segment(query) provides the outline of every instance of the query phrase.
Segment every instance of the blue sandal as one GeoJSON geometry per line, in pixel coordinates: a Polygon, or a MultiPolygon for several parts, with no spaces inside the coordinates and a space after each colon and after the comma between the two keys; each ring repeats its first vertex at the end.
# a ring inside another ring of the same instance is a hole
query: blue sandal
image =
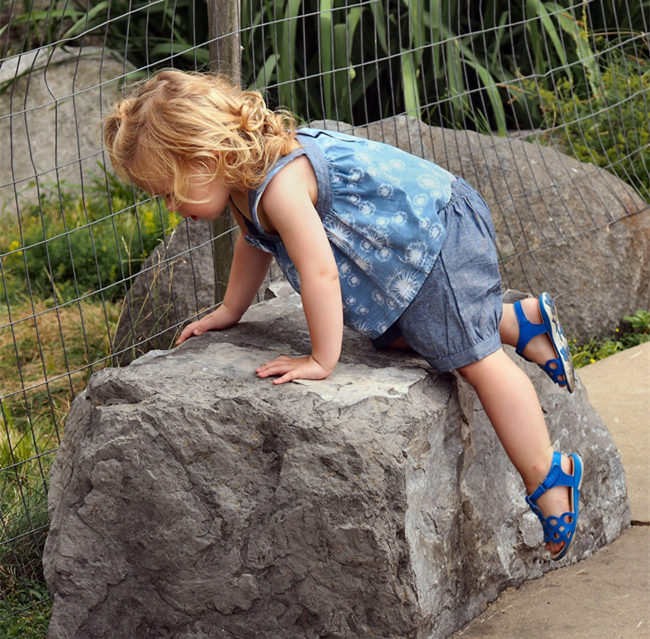
{"type": "Polygon", "coordinates": [[[530,340],[540,334],[548,333],[558,358],[548,360],[544,365],[539,365],[555,383],[562,387],[566,386],[569,392],[573,393],[575,389],[575,378],[573,364],[568,342],[560,323],[555,305],[549,293],[542,293],[539,298],[540,311],[544,323],[538,324],[530,322],[525,315],[520,301],[514,302],[514,307],[519,326],[519,337],[516,349],[517,353],[529,361],[523,354],[524,349],[530,340]]]}
{"type": "Polygon", "coordinates": [[[544,531],[544,542],[565,543],[564,547],[557,553],[551,556],[551,560],[558,560],[566,555],[575,537],[575,532],[579,515],[579,498],[583,475],[583,464],[579,455],[573,454],[569,456],[573,461],[573,475],[566,474],[561,467],[561,454],[554,451],[551,467],[545,479],[531,495],[526,497],[526,501],[540,520],[544,531]],[[571,511],[564,513],[559,517],[552,517],[545,518],[536,503],[540,496],[550,489],[557,486],[566,486],[570,488],[570,503],[571,511]]]}

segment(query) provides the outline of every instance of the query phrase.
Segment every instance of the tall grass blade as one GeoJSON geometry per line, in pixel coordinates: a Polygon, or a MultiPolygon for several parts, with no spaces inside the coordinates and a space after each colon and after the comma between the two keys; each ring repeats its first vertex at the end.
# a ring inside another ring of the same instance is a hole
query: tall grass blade
{"type": "Polygon", "coordinates": [[[186,42],[182,42],[176,41],[176,42],[157,45],[151,49],[151,55],[179,55],[188,54],[192,59],[196,56],[197,61],[202,64],[210,64],[209,52],[205,49],[197,48],[186,42]]]}
{"type": "Polygon", "coordinates": [[[425,28],[428,28],[430,37],[432,60],[432,69],[434,78],[439,78],[444,73],[441,67],[442,39],[442,32],[440,26],[440,19],[441,13],[440,0],[430,0],[429,5],[429,12],[424,12],[422,21],[425,28]]]}
{"type": "Polygon", "coordinates": [[[352,105],[350,87],[355,75],[351,62],[351,53],[355,32],[360,20],[360,9],[354,8],[347,12],[346,21],[334,26],[334,51],[336,72],[334,76],[335,95],[337,100],[338,118],[352,124],[352,105]]]}
{"type": "Polygon", "coordinates": [[[408,115],[421,119],[421,108],[417,82],[416,79],[416,69],[415,56],[413,52],[408,50],[403,50],[401,58],[403,88],[405,108],[408,115]]]}
{"type": "Polygon", "coordinates": [[[468,106],[468,101],[465,83],[462,59],[459,40],[446,26],[443,26],[443,35],[445,40],[447,93],[450,99],[449,104],[453,113],[452,127],[456,128],[459,122],[462,122],[463,115],[468,106]]]}
{"type": "Polygon", "coordinates": [[[278,58],[277,54],[271,54],[266,60],[263,66],[259,71],[254,83],[247,88],[252,91],[262,89],[270,84],[277,64],[278,58]]]}
{"type": "Polygon", "coordinates": [[[377,0],[370,5],[370,8],[373,14],[376,34],[380,45],[383,50],[384,54],[388,55],[390,54],[390,50],[388,42],[386,23],[386,18],[383,7],[383,0],[377,0]]]}
{"type": "Polygon", "coordinates": [[[334,26],[334,67],[336,70],[333,76],[334,80],[335,109],[337,115],[337,119],[350,123],[352,119],[351,112],[351,107],[349,99],[349,59],[347,55],[348,48],[347,44],[346,23],[340,23],[334,26]]]}
{"type": "Polygon", "coordinates": [[[74,37],[86,28],[97,15],[103,13],[108,8],[109,4],[107,0],[105,0],[98,4],[89,11],[80,19],[68,29],[62,37],[63,40],[74,37]]]}
{"type": "Polygon", "coordinates": [[[333,103],[333,51],[332,0],[321,0],[320,4],[319,15],[320,53],[320,70],[322,81],[322,89],[324,97],[325,109],[324,117],[330,119],[335,118],[332,105],[333,103]]]}
{"type": "MultiPolygon", "coordinates": [[[[568,63],[566,53],[562,42],[559,36],[552,19],[545,5],[540,2],[534,2],[539,10],[539,15],[545,30],[552,42],[556,53],[562,65],[567,67],[568,63]]],[[[547,6],[553,11],[557,9],[557,5],[551,3],[547,3],[547,6]]]]}
{"type": "Polygon", "coordinates": [[[526,29],[530,35],[528,39],[527,46],[531,49],[532,53],[534,70],[537,75],[543,76],[548,68],[548,61],[543,51],[543,39],[540,31],[537,12],[538,0],[526,0],[526,13],[525,17],[526,29]]]}
{"type": "Polygon", "coordinates": [[[290,108],[296,110],[293,99],[293,90],[292,83],[295,60],[297,50],[296,45],[297,17],[303,0],[287,0],[285,7],[285,14],[281,25],[280,34],[280,39],[278,43],[279,52],[278,57],[279,92],[282,105],[290,108]]]}
{"type": "Polygon", "coordinates": [[[493,70],[495,66],[502,68],[500,64],[496,64],[502,44],[504,35],[506,34],[508,17],[509,17],[508,11],[503,11],[499,19],[498,26],[494,31],[495,37],[495,45],[492,50],[489,62],[489,68],[493,70]]]}
{"type": "MultiPolygon", "coordinates": [[[[466,58],[464,62],[475,70],[483,85],[488,95],[495,117],[498,131],[500,136],[507,137],[506,117],[502,101],[494,79],[486,68],[478,62],[475,58],[471,59],[466,58]]],[[[483,118],[487,123],[487,119],[483,114],[483,118]]]]}
{"type": "Polygon", "coordinates": [[[424,0],[404,0],[408,7],[409,21],[409,38],[413,52],[417,58],[414,61],[416,68],[419,67],[423,51],[423,47],[426,43],[425,20],[424,22],[425,13],[423,4],[424,0]]]}
{"type": "Polygon", "coordinates": [[[573,39],[576,44],[576,52],[579,60],[587,71],[587,77],[592,95],[599,95],[602,84],[602,79],[597,59],[589,44],[589,34],[586,25],[586,18],[583,13],[583,21],[584,27],[581,27],[576,18],[568,13],[562,13],[559,17],[561,28],[573,39]]]}

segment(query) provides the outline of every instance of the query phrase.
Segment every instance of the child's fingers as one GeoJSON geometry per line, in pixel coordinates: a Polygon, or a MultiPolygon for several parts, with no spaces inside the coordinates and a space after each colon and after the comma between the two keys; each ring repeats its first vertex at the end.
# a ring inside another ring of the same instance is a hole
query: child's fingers
{"type": "Polygon", "coordinates": [[[285,374],[281,377],[272,381],[274,385],[279,385],[288,382],[292,381],[298,377],[299,373],[297,369],[293,369],[285,374]]]}
{"type": "Polygon", "coordinates": [[[271,362],[261,367],[256,370],[258,376],[262,377],[266,377],[274,375],[282,375],[286,373],[290,370],[290,366],[285,362],[271,362]]]}
{"type": "Polygon", "coordinates": [[[298,364],[295,359],[288,356],[279,356],[279,357],[271,361],[256,369],[257,376],[264,378],[276,375],[286,375],[289,371],[297,369],[298,364]]]}
{"type": "Polygon", "coordinates": [[[298,358],[294,358],[287,356],[281,356],[271,361],[256,369],[257,377],[264,378],[275,376],[281,376],[277,379],[273,380],[274,385],[278,385],[298,379],[321,379],[327,376],[320,366],[308,357],[298,358]]]}
{"type": "Polygon", "coordinates": [[[276,374],[280,374],[286,372],[289,368],[285,368],[294,360],[291,357],[282,355],[264,364],[256,369],[256,372],[261,372],[259,371],[268,372],[271,370],[276,370],[278,366],[285,369],[281,371],[277,370],[276,374]]]}
{"type": "Polygon", "coordinates": [[[175,344],[177,346],[184,342],[185,340],[194,335],[198,335],[202,332],[198,326],[201,322],[194,322],[184,328],[175,344]]]}

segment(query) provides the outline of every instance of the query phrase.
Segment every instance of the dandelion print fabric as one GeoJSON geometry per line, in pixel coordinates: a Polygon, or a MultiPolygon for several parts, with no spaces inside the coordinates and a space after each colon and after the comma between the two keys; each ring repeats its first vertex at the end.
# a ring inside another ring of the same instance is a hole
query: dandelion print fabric
{"type": "Polygon", "coordinates": [[[437,213],[449,202],[453,176],[441,167],[385,144],[331,131],[299,129],[298,138],[303,147],[278,160],[258,189],[249,191],[249,207],[253,220],[246,239],[251,245],[273,254],[293,288],[300,291],[299,276],[286,251],[280,237],[268,234],[262,228],[257,217],[257,205],[266,186],[277,172],[290,161],[304,154],[310,160],[318,181],[318,197],[316,208],[329,239],[338,268],[342,292],[345,324],[371,338],[379,337],[399,317],[415,296],[435,263],[446,234],[437,213]]]}

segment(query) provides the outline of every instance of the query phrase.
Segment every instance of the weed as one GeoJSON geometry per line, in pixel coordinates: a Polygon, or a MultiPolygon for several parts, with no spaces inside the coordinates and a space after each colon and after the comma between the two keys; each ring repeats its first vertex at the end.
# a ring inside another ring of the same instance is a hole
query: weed
{"type": "Polygon", "coordinates": [[[577,340],[571,340],[570,345],[574,366],[579,368],[595,362],[614,354],[650,341],[650,312],[643,310],[637,310],[633,316],[623,316],[622,327],[616,329],[614,335],[603,338],[593,338],[582,344],[578,344],[577,340]]]}
{"type": "Polygon", "coordinates": [[[30,581],[24,583],[20,589],[16,590],[0,599],[0,639],[45,639],[51,615],[52,603],[45,585],[42,581],[30,581]]]}
{"type": "Polygon", "coordinates": [[[624,316],[623,320],[629,323],[634,333],[644,335],[650,334],[650,312],[642,310],[637,310],[633,316],[624,316]]]}

